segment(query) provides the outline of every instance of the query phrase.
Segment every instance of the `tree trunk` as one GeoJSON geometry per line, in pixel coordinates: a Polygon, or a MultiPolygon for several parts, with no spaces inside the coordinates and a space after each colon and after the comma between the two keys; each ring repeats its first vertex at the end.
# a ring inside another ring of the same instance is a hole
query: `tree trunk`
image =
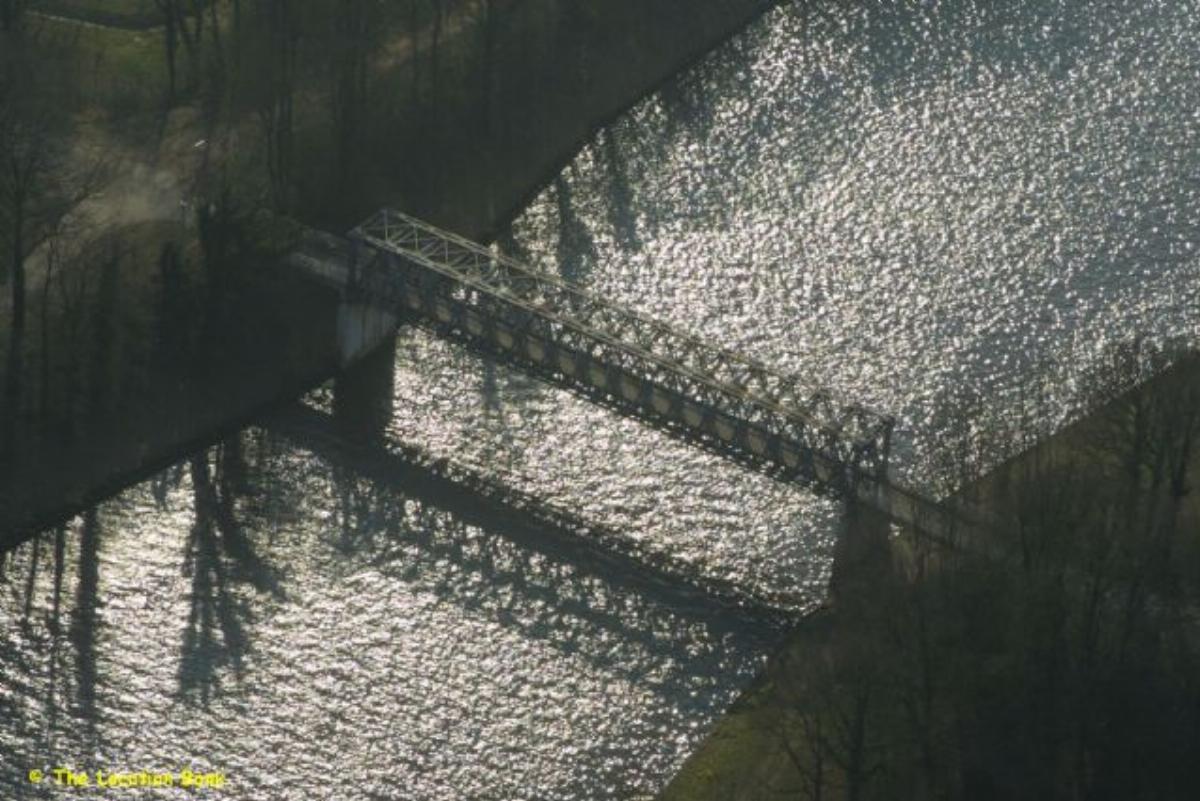
{"type": "Polygon", "coordinates": [[[847,782],[846,795],[847,801],[859,801],[862,797],[868,776],[866,735],[868,710],[870,702],[869,692],[862,692],[854,697],[854,707],[848,746],[848,757],[846,771],[847,782]]]}
{"type": "Polygon", "coordinates": [[[335,132],[338,159],[340,187],[344,196],[360,173],[362,143],[366,126],[368,57],[371,43],[371,18],[368,5],[362,0],[343,0],[339,7],[334,33],[336,37],[333,93],[335,132]]]}
{"type": "Polygon", "coordinates": [[[12,283],[11,287],[12,305],[12,325],[14,333],[14,342],[24,331],[26,314],[24,248],[24,200],[19,198],[15,201],[14,216],[14,224],[12,250],[12,283]]]}
{"type": "Polygon", "coordinates": [[[5,445],[10,449],[15,444],[16,422],[19,415],[22,390],[22,361],[26,311],[24,255],[24,200],[18,197],[14,204],[14,224],[11,257],[11,291],[12,313],[5,397],[5,445]]]}
{"type": "Polygon", "coordinates": [[[440,101],[440,73],[439,56],[443,19],[443,5],[442,0],[433,0],[434,14],[430,57],[431,71],[431,125],[436,134],[440,101]]]}
{"type": "Polygon", "coordinates": [[[164,12],[164,38],[168,76],[168,106],[173,105],[176,99],[177,87],[177,63],[178,35],[174,7],[173,3],[167,3],[160,6],[164,12]]]}
{"type": "Polygon", "coordinates": [[[417,109],[420,97],[420,60],[419,56],[420,30],[420,25],[418,0],[410,0],[409,9],[410,13],[409,24],[411,40],[410,63],[412,72],[411,79],[411,96],[410,107],[414,113],[417,109]]]}
{"type": "Polygon", "coordinates": [[[221,56],[222,46],[219,23],[218,12],[218,4],[217,0],[210,0],[209,6],[210,14],[210,25],[212,33],[212,39],[218,58],[221,56]]]}
{"type": "Polygon", "coordinates": [[[190,14],[181,7],[183,0],[172,0],[172,4],[175,9],[176,21],[176,27],[184,46],[188,61],[187,88],[194,89],[200,74],[200,49],[204,24],[204,19],[203,9],[193,0],[190,5],[190,14]]]}
{"type": "Polygon", "coordinates": [[[40,350],[41,382],[39,394],[39,417],[43,426],[49,427],[50,406],[49,402],[50,390],[50,382],[49,301],[50,294],[49,289],[53,279],[54,262],[52,256],[47,262],[47,271],[42,290],[40,322],[41,334],[40,350]]]}
{"type": "Polygon", "coordinates": [[[258,112],[267,151],[267,165],[273,203],[276,211],[287,212],[291,204],[295,79],[299,36],[294,6],[286,0],[272,0],[259,7],[251,29],[254,43],[261,36],[261,47],[264,53],[261,95],[257,96],[258,112]]]}
{"type": "Polygon", "coordinates": [[[483,41],[481,79],[481,100],[480,105],[482,128],[486,143],[492,135],[493,112],[492,107],[497,31],[497,15],[494,8],[494,0],[483,0],[483,41]]]}

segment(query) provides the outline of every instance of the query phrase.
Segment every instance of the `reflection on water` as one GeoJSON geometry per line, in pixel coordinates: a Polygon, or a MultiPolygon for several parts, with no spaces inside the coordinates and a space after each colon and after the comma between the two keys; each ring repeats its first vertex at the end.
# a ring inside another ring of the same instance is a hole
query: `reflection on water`
{"type": "Polygon", "coordinates": [[[595,245],[586,226],[575,216],[571,194],[571,185],[564,174],[555,179],[553,189],[558,215],[557,247],[559,274],[565,280],[580,283],[584,283],[594,266],[597,255],[595,245]]]}
{"type": "Polygon", "coordinates": [[[192,456],[189,465],[193,498],[194,520],[184,551],[183,574],[191,579],[189,612],[183,637],[179,670],[179,694],[186,698],[196,698],[206,707],[223,674],[230,673],[235,680],[243,674],[243,660],[250,647],[249,630],[255,618],[251,602],[232,591],[237,582],[246,583],[260,593],[268,593],[278,600],[285,598],[275,568],[256,553],[253,541],[244,533],[236,514],[237,490],[246,479],[240,437],[234,437],[216,448],[213,456],[219,472],[216,481],[212,478],[209,454],[203,453],[192,456]]]}
{"type": "Polygon", "coordinates": [[[366,478],[254,430],[219,445],[91,510],[66,531],[48,532],[7,556],[0,585],[0,615],[13,630],[0,649],[5,725],[0,728],[0,797],[35,797],[23,774],[47,761],[81,767],[177,770],[185,766],[226,772],[237,798],[310,798],[314,777],[339,776],[329,798],[616,798],[656,788],[753,671],[779,632],[746,616],[604,564],[568,559],[552,540],[525,545],[405,490],[405,476],[366,478]]]}
{"type": "MultiPolygon", "coordinates": [[[[97,510],[93,508],[85,512],[79,534],[78,578],[75,603],[72,614],[70,630],[70,642],[76,655],[76,699],[78,712],[89,738],[95,738],[96,696],[96,670],[95,637],[99,587],[99,544],[102,533],[97,510]]],[[[31,563],[30,578],[26,588],[26,613],[32,607],[34,596],[34,565],[31,563]]],[[[59,586],[56,568],[55,604],[57,613],[59,586]]]]}

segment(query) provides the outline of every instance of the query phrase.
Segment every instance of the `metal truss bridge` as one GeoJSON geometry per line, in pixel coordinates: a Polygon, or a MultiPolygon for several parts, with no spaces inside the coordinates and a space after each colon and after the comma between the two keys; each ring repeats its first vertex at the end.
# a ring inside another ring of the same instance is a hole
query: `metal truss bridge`
{"type": "Polygon", "coordinates": [[[382,209],[351,232],[354,249],[348,291],[368,301],[418,315],[445,333],[466,339],[623,410],[647,418],[712,449],[835,494],[864,502],[896,520],[933,533],[948,533],[956,521],[934,501],[888,482],[888,459],[894,420],[857,404],[836,402],[831,394],[753,360],[604,299],[576,285],[398,211],[382,209]]]}

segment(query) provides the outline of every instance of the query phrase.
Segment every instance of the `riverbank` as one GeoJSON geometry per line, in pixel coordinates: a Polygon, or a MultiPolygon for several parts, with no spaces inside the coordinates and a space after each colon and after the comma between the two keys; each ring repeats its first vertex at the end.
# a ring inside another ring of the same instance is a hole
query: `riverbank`
{"type": "MultiPolygon", "coordinates": [[[[75,513],[90,502],[242,424],[267,407],[330,378],[338,369],[332,325],[338,300],[325,290],[299,285],[291,275],[265,263],[266,250],[248,245],[238,257],[246,267],[222,289],[227,323],[190,333],[184,356],[165,366],[154,356],[180,346],[169,320],[182,307],[201,318],[212,317],[212,288],[195,235],[178,224],[180,208],[173,205],[137,222],[114,210],[86,240],[85,250],[100,242],[126,242],[114,260],[97,247],[79,278],[47,281],[27,306],[44,310],[25,338],[29,346],[20,361],[22,396],[0,494],[0,530],[10,544],[75,513]],[[87,348],[102,349],[105,368],[80,379],[87,348]],[[183,256],[174,278],[161,263],[167,250],[183,256]],[[44,352],[66,362],[46,368],[44,352]],[[96,398],[75,399],[82,385],[96,398]]],[[[303,135],[312,175],[302,175],[297,211],[307,219],[326,224],[348,223],[384,202],[398,205],[475,238],[501,229],[516,208],[543,185],[594,129],[757,16],[764,4],[747,1],[693,6],[682,20],[675,5],[614,4],[593,21],[596,38],[577,44],[576,61],[550,75],[499,74],[495,80],[517,88],[520,78],[555,87],[552,95],[529,88],[515,93],[502,116],[504,135],[493,136],[462,124],[476,116],[473,74],[461,73],[447,86],[436,124],[381,126],[373,135],[405,141],[403,149],[376,144],[383,169],[350,201],[330,206],[313,199],[330,180],[318,151],[330,143],[318,132],[303,135]],[[427,158],[424,146],[445,161],[427,158]]],[[[214,173],[243,179],[231,187],[243,207],[256,198],[259,149],[247,143],[245,125],[233,125],[208,145],[211,158],[183,152],[181,144],[205,130],[202,114],[176,109],[171,118],[187,120],[168,137],[145,145],[140,163],[176,187],[194,187],[214,173]]],[[[422,52],[418,45],[408,59],[381,69],[375,81],[400,80],[422,52]]],[[[471,49],[463,35],[456,63],[466,64],[471,49]]]]}
{"type": "MultiPolygon", "coordinates": [[[[408,86],[412,95],[401,108],[386,96],[372,97],[384,122],[379,132],[367,134],[366,151],[374,156],[367,175],[360,169],[350,198],[337,189],[336,165],[326,158],[323,175],[315,171],[299,190],[298,215],[335,232],[354,225],[383,205],[391,205],[444,228],[484,243],[504,235],[511,220],[547,185],[594,134],[777,4],[776,0],[690,3],[668,0],[648,4],[622,0],[585,12],[548,1],[518,10],[486,47],[494,51],[490,65],[475,49],[478,42],[489,35],[486,18],[468,8],[451,43],[442,46],[458,80],[436,101],[418,86],[424,79],[411,71],[431,49],[427,38],[417,37],[411,59],[380,59],[377,86],[408,86]]],[[[317,149],[333,147],[317,131],[309,144],[317,149]]]]}
{"type": "MultiPolygon", "coordinates": [[[[18,425],[6,431],[4,461],[0,463],[0,544],[9,545],[74,515],[129,483],[240,427],[265,408],[324,379],[336,363],[336,294],[297,278],[259,249],[227,254],[229,272],[216,276],[191,232],[176,223],[148,222],[113,227],[100,239],[91,240],[35,293],[21,393],[24,401],[18,425]]],[[[8,348],[8,330],[0,330],[0,347],[8,348]]]]}
{"type": "Polygon", "coordinates": [[[833,607],[807,620],[665,790],[661,801],[762,799],[782,796],[868,799],[1070,797],[1073,788],[1096,798],[1178,798],[1198,780],[1190,757],[1170,743],[1190,741],[1197,698],[1195,646],[1200,640],[1194,611],[1200,601],[1200,494],[1192,491],[1200,469],[1200,354],[1184,355],[1167,370],[1001,465],[963,491],[1011,520],[984,555],[932,545],[910,535],[874,541],[878,550],[845,581],[833,607]]]}

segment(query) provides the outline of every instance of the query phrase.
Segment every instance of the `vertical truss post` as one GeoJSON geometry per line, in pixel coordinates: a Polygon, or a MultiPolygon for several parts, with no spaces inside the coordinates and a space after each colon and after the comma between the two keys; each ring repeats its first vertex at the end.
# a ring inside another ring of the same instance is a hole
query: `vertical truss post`
{"type": "MultiPolygon", "coordinates": [[[[354,276],[364,267],[358,247],[371,248],[384,256],[374,262],[390,276],[379,278],[402,298],[406,292],[419,291],[425,313],[436,315],[441,305],[443,317],[461,323],[468,308],[483,321],[478,336],[497,338],[501,327],[523,341],[527,336],[542,341],[556,351],[582,355],[608,373],[640,382],[633,402],[651,404],[655,390],[683,399],[680,414],[699,409],[700,429],[714,428],[706,420],[732,421],[740,428],[742,441],[724,443],[731,448],[745,450],[750,441],[758,442],[763,458],[793,452],[801,460],[782,467],[818,476],[841,491],[851,490],[858,477],[885,480],[894,421],[855,404],[839,403],[826,391],[756,361],[607,300],[557,276],[520,263],[510,257],[396,211],[384,209],[354,230],[354,276]],[[787,442],[789,450],[779,449],[778,442],[787,442]]],[[[503,345],[502,350],[520,349],[519,345],[503,345]]],[[[720,438],[731,438],[726,427],[720,438]]]]}

